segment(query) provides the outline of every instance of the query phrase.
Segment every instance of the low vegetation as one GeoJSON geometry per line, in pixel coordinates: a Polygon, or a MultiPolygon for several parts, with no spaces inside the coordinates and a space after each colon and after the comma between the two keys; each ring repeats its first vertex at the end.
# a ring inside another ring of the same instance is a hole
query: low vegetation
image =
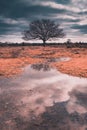
{"type": "Polygon", "coordinates": [[[52,59],[60,57],[70,57],[70,59],[69,61],[55,62],[50,62],[50,65],[64,73],[65,73],[76,76],[87,77],[87,49],[85,48],[73,47],[75,48],[67,48],[67,47],[63,45],[64,46],[60,46],[56,45],[58,46],[46,46],[45,48],[41,46],[40,45],[38,49],[38,46],[20,46],[12,47],[10,46],[0,47],[0,76],[10,76],[18,74],[20,74],[22,71],[21,67],[22,68],[27,65],[37,63],[47,63],[47,61],[51,61],[48,59],[52,59]]]}

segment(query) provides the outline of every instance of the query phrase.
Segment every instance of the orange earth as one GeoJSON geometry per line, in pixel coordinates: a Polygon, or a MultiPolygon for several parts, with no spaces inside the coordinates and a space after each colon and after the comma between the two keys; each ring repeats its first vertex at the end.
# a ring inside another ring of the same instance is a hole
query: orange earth
{"type": "Polygon", "coordinates": [[[67,57],[70,57],[70,60],[68,61],[55,62],[51,62],[50,65],[55,68],[55,67],[60,71],[64,73],[66,73],[75,76],[86,77],[87,79],[87,48],[71,48],[55,46],[56,47],[50,46],[43,47],[41,46],[27,46],[23,47],[0,47],[0,76],[5,76],[7,77],[12,76],[18,74],[22,72],[22,68],[27,65],[35,63],[46,63],[46,60],[49,58],[67,57]]]}

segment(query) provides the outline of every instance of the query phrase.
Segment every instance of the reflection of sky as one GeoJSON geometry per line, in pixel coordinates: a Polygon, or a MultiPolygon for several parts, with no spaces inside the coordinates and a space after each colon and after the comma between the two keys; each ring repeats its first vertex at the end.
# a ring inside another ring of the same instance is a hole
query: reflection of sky
{"type": "MultiPolygon", "coordinates": [[[[67,102],[67,103],[66,107],[68,112],[71,113],[75,111],[82,113],[87,112],[87,105],[86,101],[87,97],[86,93],[87,89],[87,79],[75,77],[70,76],[59,72],[54,69],[45,70],[45,71],[41,69],[42,70],[36,70],[29,66],[27,66],[24,70],[23,74],[21,76],[14,79],[3,81],[5,80],[0,81],[2,88],[1,94],[3,91],[4,93],[5,87],[3,86],[6,86],[6,91],[16,91],[20,92],[20,94],[24,91],[30,91],[30,96],[28,95],[23,95],[20,99],[20,96],[18,101],[22,101],[25,105],[26,103],[30,110],[30,108],[36,111],[36,113],[45,110],[46,105],[47,106],[52,106],[54,102],[67,102]],[[32,105],[29,105],[27,104],[31,104],[32,105]],[[38,109],[35,108],[39,107],[38,108],[38,109]]],[[[25,110],[26,108],[26,107],[25,106],[21,108],[25,110]]],[[[42,66],[45,67],[45,65],[42,66]]]]}
{"type": "Polygon", "coordinates": [[[65,39],[70,38],[74,41],[86,41],[87,39],[87,1],[85,0],[34,0],[34,2],[31,0],[7,0],[9,1],[4,0],[0,0],[0,41],[22,42],[21,36],[21,32],[29,26],[30,21],[37,19],[48,18],[56,21],[59,22],[64,29],[64,30],[67,35],[68,36],[64,39],[62,40],[67,40],[65,39]]]}
{"type": "MultiPolygon", "coordinates": [[[[9,114],[9,110],[10,112],[10,120],[12,121],[14,120],[12,115],[14,114],[16,119],[17,118],[21,118],[23,125],[27,123],[24,122],[31,119],[35,120],[38,116],[40,113],[45,122],[42,123],[46,124],[50,120],[49,119],[57,125],[61,128],[62,128],[65,124],[67,129],[69,122],[70,124],[70,129],[68,130],[72,130],[73,128],[77,130],[85,130],[84,127],[85,129],[87,123],[86,119],[87,113],[87,79],[85,78],[81,78],[75,77],[60,73],[55,69],[49,68],[49,65],[48,68],[50,69],[43,70],[45,69],[43,68],[48,66],[44,64],[37,64],[36,67],[34,63],[34,68],[30,65],[24,68],[23,70],[24,70],[22,74],[16,77],[10,78],[0,78],[0,112],[2,109],[2,104],[7,107],[4,109],[3,107],[3,111],[4,115],[0,116],[1,120],[4,116],[4,120],[8,120],[8,116],[5,115],[9,114]],[[42,68],[38,70],[39,66],[40,67],[42,68]],[[58,122],[54,122],[57,121],[58,119],[58,122]]],[[[28,122],[28,130],[30,124],[28,122]]],[[[15,122],[19,125],[20,125],[19,122],[15,122]]],[[[49,128],[54,124],[50,123],[51,126],[49,128]]],[[[64,127],[63,130],[65,130],[64,127]]]]}

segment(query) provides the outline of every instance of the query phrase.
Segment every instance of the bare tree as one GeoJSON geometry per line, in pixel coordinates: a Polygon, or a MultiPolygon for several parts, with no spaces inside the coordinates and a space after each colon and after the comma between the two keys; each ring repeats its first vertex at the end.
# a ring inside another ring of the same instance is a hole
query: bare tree
{"type": "Polygon", "coordinates": [[[46,41],[54,38],[61,38],[65,36],[64,31],[63,33],[63,29],[60,28],[60,25],[55,23],[55,22],[48,19],[43,19],[41,20],[36,20],[30,23],[29,28],[29,29],[24,31],[23,35],[23,39],[25,40],[38,39],[43,41],[43,45],[45,45],[46,41]]]}

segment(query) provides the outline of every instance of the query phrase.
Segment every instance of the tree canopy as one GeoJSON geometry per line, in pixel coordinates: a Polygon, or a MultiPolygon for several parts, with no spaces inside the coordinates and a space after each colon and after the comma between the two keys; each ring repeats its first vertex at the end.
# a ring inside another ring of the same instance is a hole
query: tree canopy
{"type": "Polygon", "coordinates": [[[26,40],[38,39],[43,41],[43,45],[45,45],[46,41],[51,39],[58,38],[63,38],[65,35],[65,33],[64,33],[62,28],[60,28],[60,25],[56,23],[54,23],[56,22],[48,19],[40,19],[42,20],[37,20],[33,21],[29,24],[29,28],[23,32],[23,39],[26,40]]]}

